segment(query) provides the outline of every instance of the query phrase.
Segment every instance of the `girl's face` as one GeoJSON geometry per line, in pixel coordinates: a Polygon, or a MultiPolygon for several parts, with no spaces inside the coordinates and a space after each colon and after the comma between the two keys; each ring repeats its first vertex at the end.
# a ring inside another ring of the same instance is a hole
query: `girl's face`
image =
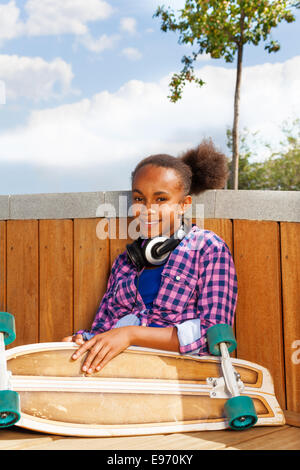
{"type": "Polygon", "coordinates": [[[147,164],[138,171],[134,178],[132,186],[132,196],[134,207],[134,212],[139,221],[139,229],[140,235],[144,238],[151,238],[162,235],[169,237],[180,227],[182,215],[192,201],[191,196],[184,196],[182,184],[177,172],[171,168],[158,167],[151,164],[147,164]]]}

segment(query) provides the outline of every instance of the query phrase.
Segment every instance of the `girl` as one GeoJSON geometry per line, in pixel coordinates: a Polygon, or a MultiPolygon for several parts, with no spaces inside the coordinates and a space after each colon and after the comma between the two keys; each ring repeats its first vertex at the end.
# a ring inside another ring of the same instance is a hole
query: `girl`
{"type": "Polygon", "coordinates": [[[176,158],[168,155],[154,155],[142,160],[132,173],[132,196],[139,222],[141,237],[114,261],[106,290],[90,330],[80,330],[72,336],[65,337],[62,341],[75,341],[80,346],[73,356],[74,361],[89,351],[81,369],[88,374],[98,371],[114,357],[131,345],[187,353],[207,354],[206,329],[217,323],[227,323],[232,325],[237,302],[237,280],[234,264],[228,247],[225,242],[212,231],[203,230],[194,224],[182,231],[182,216],[192,202],[191,194],[198,194],[206,189],[223,188],[228,176],[226,157],[215,149],[212,141],[204,141],[197,147],[176,158]],[[147,259],[145,248],[149,242],[156,241],[156,236],[169,236],[168,243],[174,243],[173,249],[164,255],[164,262],[147,259]],[[131,254],[133,248],[137,256],[131,254]]]}

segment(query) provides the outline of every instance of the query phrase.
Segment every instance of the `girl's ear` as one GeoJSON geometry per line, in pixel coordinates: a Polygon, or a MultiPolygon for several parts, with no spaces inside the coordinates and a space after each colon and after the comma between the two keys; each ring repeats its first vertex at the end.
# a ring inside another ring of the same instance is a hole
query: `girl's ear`
{"type": "Polygon", "coordinates": [[[181,205],[182,210],[181,214],[183,215],[190,207],[190,206],[192,203],[192,197],[189,195],[188,195],[184,197],[182,202],[181,205]]]}

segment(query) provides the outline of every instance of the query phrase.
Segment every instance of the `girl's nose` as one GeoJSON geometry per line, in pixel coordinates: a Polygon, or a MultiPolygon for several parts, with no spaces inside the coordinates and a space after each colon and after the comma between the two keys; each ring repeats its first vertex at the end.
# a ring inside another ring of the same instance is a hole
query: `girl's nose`
{"type": "Polygon", "coordinates": [[[151,205],[147,206],[147,208],[145,216],[148,220],[153,220],[159,218],[159,211],[158,206],[154,204],[151,205]]]}
{"type": "Polygon", "coordinates": [[[143,206],[142,208],[142,212],[146,215],[156,214],[155,213],[157,212],[158,206],[157,204],[154,204],[150,202],[146,202],[143,206]]]}

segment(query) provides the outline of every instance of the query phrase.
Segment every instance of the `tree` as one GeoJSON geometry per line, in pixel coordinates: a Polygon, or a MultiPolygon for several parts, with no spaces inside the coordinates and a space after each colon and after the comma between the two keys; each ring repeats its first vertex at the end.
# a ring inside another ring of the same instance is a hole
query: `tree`
{"type": "Polygon", "coordinates": [[[284,20],[289,23],[296,20],[291,9],[300,7],[300,2],[289,0],[185,0],[185,7],[178,11],[178,18],[172,9],[159,5],[153,17],[161,17],[161,30],[165,32],[170,31],[179,33],[179,44],[191,45],[196,47],[191,56],[182,56],[183,69],[178,73],[173,74],[170,84],[171,93],[169,97],[172,102],[178,101],[182,96],[183,88],[187,82],[194,82],[200,86],[204,86],[204,81],[195,75],[193,65],[199,55],[205,53],[216,59],[223,57],[227,63],[232,63],[237,53],[236,79],[234,101],[234,115],[232,131],[232,163],[231,184],[233,189],[238,189],[239,141],[239,115],[240,95],[244,46],[247,44],[258,45],[261,40],[266,41],[265,48],[269,53],[278,51],[280,47],[279,43],[271,38],[271,30],[284,20]]]}
{"type": "MultiPolygon", "coordinates": [[[[254,144],[249,144],[250,136],[253,143],[253,136],[256,137],[258,132],[251,135],[245,127],[240,134],[240,154],[239,177],[239,183],[240,189],[273,190],[300,190],[300,119],[295,119],[293,122],[285,121],[281,128],[284,138],[280,143],[280,148],[274,151],[271,145],[265,142],[262,146],[268,151],[269,155],[263,162],[250,162],[250,159],[257,153],[250,147],[254,144]]],[[[227,144],[228,148],[232,149],[232,133],[231,129],[227,129],[227,144]]],[[[230,170],[232,162],[228,161],[230,170]]],[[[232,189],[231,184],[228,189],[232,189]]]]}

